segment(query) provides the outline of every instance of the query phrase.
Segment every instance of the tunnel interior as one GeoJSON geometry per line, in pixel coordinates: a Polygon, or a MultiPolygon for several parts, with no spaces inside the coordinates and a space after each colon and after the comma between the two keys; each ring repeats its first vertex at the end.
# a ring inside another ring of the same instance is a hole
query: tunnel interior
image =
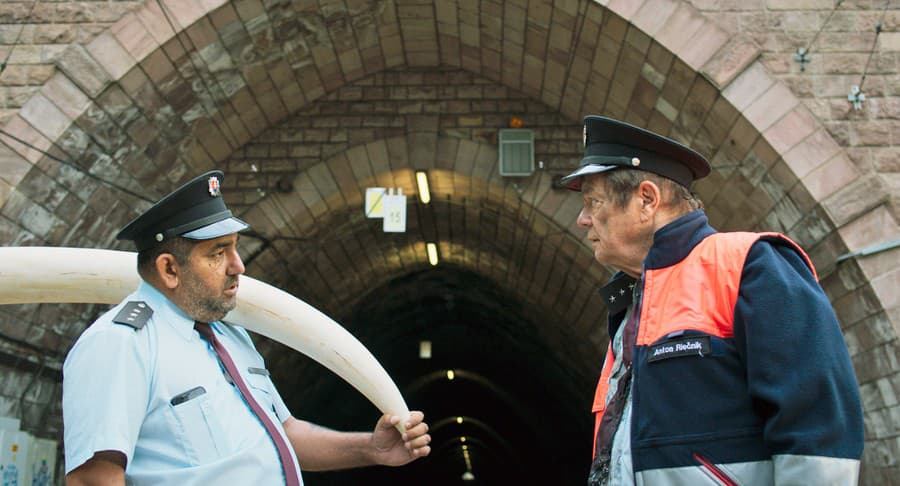
{"type": "MultiPolygon", "coordinates": [[[[584,478],[591,427],[589,410],[593,385],[583,377],[597,370],[578,374],[560,353],[554,353],[539,337],[538,326],[551,325],[492,282],[462,267],[446,265],[400,276],[361,297],[344,322],[347,329],[369,348],[395,381],[411,409],[424,411],[432,434],[432,455],[403,468],[377,467],[326,473],[305,473],[306,484],[418,484],[427,479],[428,484],[573,484],[584,478]],[[419,355],[420,341],[431,341],[432,358],[423,360],[419,355]],[[468,471],[474,479],[465,480],[462,475],[468,471]]],[[[371,430],[380,412],[348,384],[322,366],[271,341],[259,343],[273,373],[273,378],[294,415],[337,430],[371,430]]]]}

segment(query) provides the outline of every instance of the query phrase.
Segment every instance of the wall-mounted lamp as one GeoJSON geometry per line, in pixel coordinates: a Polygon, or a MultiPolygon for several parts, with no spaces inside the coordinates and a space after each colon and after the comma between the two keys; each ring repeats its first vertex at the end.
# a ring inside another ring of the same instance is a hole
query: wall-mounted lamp
{"type": "Polygon", "coordinates": [[[427,175],[427,173],[423,171],[416,171],[416,179],[418,188],[419,198],[423,204],[428,204],[430,201],[430,193],[427,175]]]}
{"type": "Polygon", "coordinates": [[[428,242],[426,245],[427,255],[429,263],[433,266],[437,265],[439,261],[436,243],[428,242]]]}
{"type": "Polygon", "coordinates": [[[448,380],[452,380],[455,378],[455,374],[453,370],[448,370],[446,374],[448,380]]]}

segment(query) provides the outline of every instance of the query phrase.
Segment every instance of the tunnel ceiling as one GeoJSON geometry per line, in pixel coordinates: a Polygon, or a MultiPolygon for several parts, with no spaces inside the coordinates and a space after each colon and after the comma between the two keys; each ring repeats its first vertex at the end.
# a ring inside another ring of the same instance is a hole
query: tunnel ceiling
{"type": "MultiPolygon", "coordinates": [[[[583,477],[592,390],[606,343],[605,308],[594,293],[611,272],[595,263],[574,222],[580,208],[579,195],[554,187],[553,179],[577,164],[582,147],[580,119],[586,112],[617,117],[688,143],[713,160],[713,174],[696,186],[712,222],[721,229],[780,229],[808,248],[815,262],[829,262],[848,249],[836,228],[859,215],[861,204],[847,204],[827,172],[856,170],[812,115],[755,61],[759,50],[751,43],[732,38],[685,3],[660,1],[662,12],[587,1],[426,2],[384,1],[305,2],[237,0],[200,2],[148,1],[85,46],[72,45],[57,62],[59,70],[4,128],[22,142],[3,142],[0,152],[18,182],[2,207],[3,227],[13,245],[39,244],[111,248],[116,230],[179,183],[215,166],[226,171],[224,193],[230,206],[254,228],[240,240],[249,275],[274,284],[310,302],[345,324],[384,364],[414,408],[424,408],[435,425],[435,459],[401,471],[370,470],[313,476],[308,484],[375,483],[426,474],[458,484],[460,434],[470,434],[486,479],[583,477]],[[529,177],[505,178],[498,173],[497,133],[513,117],[535,130],[537,171],[529,177]],[[409,196],[406,233],[387,234],[362,212],[366,187],[400,188],[409,196]],[[415,199],[414,171],[427,170],[433,199],[427,206],[415,199]],[[437,242],[442,263],[432,268],[425,257],[425,242],[437,242]],[[433,341],[435,357],[423,361],[415,355],[420,339],[433,341]],[[467,417],[459,430],[452,424],[455,414],[467,417]],[[449,367],[459,372],[452,384],[444,375],[449,367]]],[[[369,427],[377,413],[358,394],[312,361],[263,338],[259,344],[291,408],[331,426],[369,427]]],[[[57,307],[51,320],[44,305],[2,308],[7,318],[31,323],[21,335],[9,336],[0,354],[42,356],[39,366],[58,370],[63,353],[100,308],[78,305],[57,307]]],[[[823,282],[832,295],[846,295],[859,285],[858,266],[823,282]]],[[[868,308],[841,315],[843,323],[856,323],[875,312],[868,308]]]]}

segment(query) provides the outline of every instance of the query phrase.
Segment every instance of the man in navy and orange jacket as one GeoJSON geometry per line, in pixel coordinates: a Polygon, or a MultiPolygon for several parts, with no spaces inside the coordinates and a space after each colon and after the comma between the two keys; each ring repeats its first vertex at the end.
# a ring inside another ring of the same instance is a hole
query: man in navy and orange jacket
{"type": "Polygon", "coordinates": [[[710,173],[709,163],[698,153],[674,141],[626,123],[602,117],[585,117],[585,155],[578,170],[562,179],[570,189],[582,192],[584,205],[577,222],[586,229],[597,261],[620,270],[601,292],[609,309],[610,344],[594,399],[595,429],[594,453],[588,485],[679,485],[856,484],[863,445],[863,421],[858,386],[838,322],[805,252],[785,236],[775,233],[718,233],[709,226],[700,201],[690,192],[691,182],[710,173]]]}

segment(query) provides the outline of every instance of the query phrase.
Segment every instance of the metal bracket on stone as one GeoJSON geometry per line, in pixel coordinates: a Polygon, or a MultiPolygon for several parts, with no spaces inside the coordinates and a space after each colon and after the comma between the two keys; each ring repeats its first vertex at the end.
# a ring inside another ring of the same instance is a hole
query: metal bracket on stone
{"type": "Polygon", "coordinates": [[[850,91],[847,97],[848,101],[852,103],[854,110],[862,110],[863,104],[867,98],[858,85],[852,85],[850,91]]]}
{"type": "Polygon", "coordinates": [[[806,47],[800,47],[797,49],[797,53],[794,57],[794,60],[800,64],[801,71],[805,71],[805,67],[807,63],[811,62],[811,57],[809,51],[806,47]]]}

